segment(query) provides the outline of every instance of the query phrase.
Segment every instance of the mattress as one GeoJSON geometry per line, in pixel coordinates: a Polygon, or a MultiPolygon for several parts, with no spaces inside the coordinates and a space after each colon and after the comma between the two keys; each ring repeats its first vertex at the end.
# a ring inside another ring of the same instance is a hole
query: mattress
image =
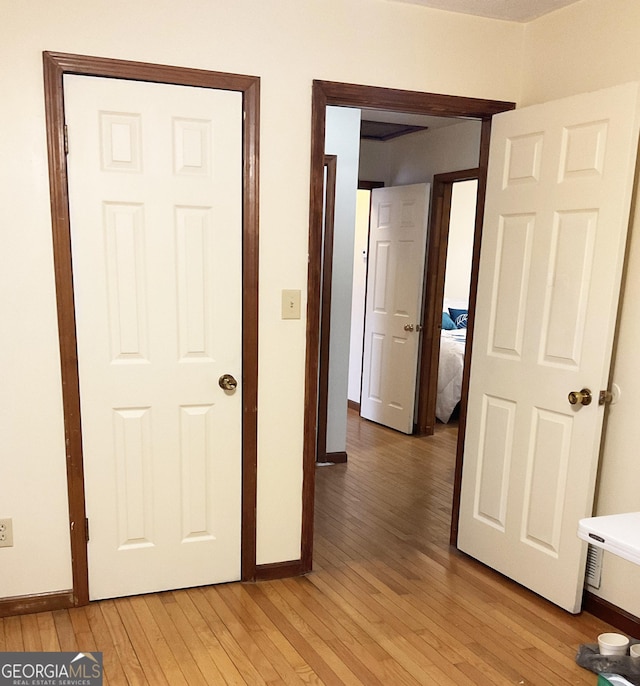
{"type": "Polygon", "coordinates": [[[436,408],[436,416],[442,423],[447,423],[461,398],[462,381],[463,377],[466,336],[466,329],[457,329],[453,330],[442,330],[441,335],[438,375],[438,382],[436,408]]]}

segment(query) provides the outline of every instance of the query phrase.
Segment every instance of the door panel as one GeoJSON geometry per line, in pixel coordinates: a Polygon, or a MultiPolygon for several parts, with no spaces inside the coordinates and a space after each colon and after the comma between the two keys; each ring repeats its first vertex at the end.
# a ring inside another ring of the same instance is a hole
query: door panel
{"type": "Polygon", "coordinates": [[[90,599],[95,599],[240,579],[241,500],[242,188],[242,96],[239,92],[65,75],[65,112],[69,133],[69,187],[86,500],[90,531],[88,550],[90,599]],[[236,392],[223,391],[216,381],[225,372],[241,380],[236,392]]]}
{"type": "Polygon", "coordinates": [[[413,431],[415,397],[424,268],[429,192],[429,184],[416,184],[408,186],[380,188],[372,190],[372,203],[369,244],[369,266],[367,278],[361,407],[361,416],[409,434],[413,431]]]}
{"type": "Polygon", "coordinates": [[[638,140],[637,83],[497,115],[493,124],[479,280],[466,432],[459,528],[459,548],[572,612],[580,608],[586,549],[576,536],[578,519],[591,514],[604,410],[598,403],[598,391],[607,387],[638,140]],[[569,404],[568,393],[590,387],[595,400],[587,406],[569,404]]]}

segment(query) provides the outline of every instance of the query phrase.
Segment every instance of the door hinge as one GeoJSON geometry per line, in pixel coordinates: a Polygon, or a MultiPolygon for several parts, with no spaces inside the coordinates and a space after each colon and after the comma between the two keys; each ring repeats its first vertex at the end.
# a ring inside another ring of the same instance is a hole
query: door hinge
{"type": "Polygon", "coordinates": [[[88,543],[90,539],[89,532],[89,521],[87,517],[85,520],[85,528],[86,542],[88,543]]]}
{"type": "Polygon", "coordinates": [[[67,156],[69,152],[68,135],[68,128],[66,124],[64,126],[64,151],[67,156]]]}

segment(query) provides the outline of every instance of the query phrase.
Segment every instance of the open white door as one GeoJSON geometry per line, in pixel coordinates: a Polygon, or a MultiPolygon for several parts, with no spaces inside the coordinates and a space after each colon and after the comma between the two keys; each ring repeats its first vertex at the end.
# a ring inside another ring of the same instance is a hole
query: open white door
{"type": "Polygon", "coordinates": [[[492,131],[465,443],[458,545],[460,549],[569,611],[580,611],[587,546],[577,538],[578,519],[591,515],[604,412],[598,393],[607,388],[638,143],[638,84],[627,85],[496,115],[492,131]],[[569,404],[569,393],[590,388],[593,400],[590,405],[569,404]]]}
{"type": "Polygon", "coordinates": [[[406,186],[379,188],[372,191],[366,302],[361,405],[361,416],[408,434],[413,432],[417,366],[419,348],[422,298],[430,184],[415,184],[406,186]]]}
{"type": "Polygon", "coordinates": [[[69,189],[86,500],[90,537],[88,547],[90,599],[97,599],[240,579],[241,526],[242,158],[242,95],[237,92],[82,76],[65,76],[65,113],[69,136],[69,189]],[[236,392],[219,388],[218,378],[226,372],[239,378],[236,392]]]}

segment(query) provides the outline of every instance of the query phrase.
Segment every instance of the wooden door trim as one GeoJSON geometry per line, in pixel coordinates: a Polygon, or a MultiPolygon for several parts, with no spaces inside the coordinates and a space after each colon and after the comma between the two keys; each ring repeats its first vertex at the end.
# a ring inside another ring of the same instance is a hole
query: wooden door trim
{"type": "MultiPolygon", "coordinates": [[[[420,356],[421,362],[418,377],[418,401],[416,435],[432,435],[435,430],[441,323],[441,314],[444,291],[452,193],[454,183],[469,180],[479,180],[480,172],[479,168],[434,175],[433,180],[425,276],[425,286],[423,302],[423,333],[420,356]]],[[[476,213],[474,236],[482,219],[476,213]]]]}
{"type": "Polygon", "coordinates": [[[258,354],[258,293],[259,103],[260,81],[258,77],[222,73],[203,70],[44,51],[43,56],[45,100],[54,262],[60,348],[65,435],[74,606],[89,603],[85,500],[75,314],[72,271],[67,167],[65,149],[63,76],[67,74],[123,79],[235,91],[242,93],[244,117],[243,128],[243,271],[242,321],[243,331],[242,354],[243,377],[242,444],[242,543],[241,574],[243,580],[254,579],[256,571],[257,398],[258,354]]]}
{"type": "MultiPolygon", "coordinates": [[[[487,157],[481,153],[485,136],[487,146],[491,117],[495,114],[515,108],[515,103],[461,97],[318,80],[314,80],[312,90],[311,147],[309,251],[307,311],[304,426],[301,555],[303,571],[311,571],[313,558],[315,466],[318,390],[318,365],[320,338],[320,304],[324,149],[325,133],[325,113],[327,105],[381,109],[392,111],[480,119],[483,123],[481,145],[479,199],[484,197],[487,157]]],[[[472,287],[476,289],[477,267],[475,278],[472,272],[472,287]]],[[[464,432],[464,420],[460,417],[461,437],[464,432]]],[[[477,260],[476,245],[473,260],[477,260]]],[[[463,391],[469,386],[467,378],[463,391]]],[[[467,355],[472,350],[468,344],[467,355]]]]}
{"type": "Polygon", "coordinates": [[[331,309],[331,295],[336,190],[337,160],[337,155],[324,155],[324,167],[326,171],[326,177],[324,197],[324,220],[323,243],[321,301],[320,326],[320,349],[318,379],[318,408],[316,461],[326,461],[327,456],[326,445],[327,419],[328,414],[329,352],[331,309]]]}

